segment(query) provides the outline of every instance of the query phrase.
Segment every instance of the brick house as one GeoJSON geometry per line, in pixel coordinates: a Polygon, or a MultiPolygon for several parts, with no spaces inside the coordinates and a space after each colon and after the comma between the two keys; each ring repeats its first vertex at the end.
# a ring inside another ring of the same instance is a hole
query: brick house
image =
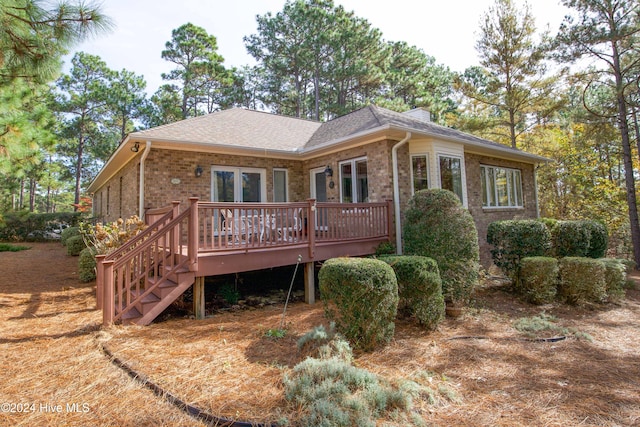
{"type": "MultiPolygon", "coordinates": [[[[479,235],[482,262],[486,267],[491,261],[486,241],[487,226],[492,221],[517,218],[536,218],[538,214],[535,168],[544,158],[430,122],[428,112],[420,109],[399,113],[375,106],[369,106],[324,123],[235,108],[129,134],[122,142],[87,190],[93,195],[94,215],[106,221],[137,214],[142,216],[147,210],[164,206],[175,200],[186,202],[191,197],[219,202],[296,202],[311,198],[320,201],[347,203],[394,201],[394,217],[403,211],[408,200],[415,191],[425,188],[446,188],[456,193],[475,219],[479,235]]],[[[394,221],[390,238],[398,243],[397,231],[401,225],[394,221]]]]}
{"type": "Polygon", "coordinates": [[[419,108],[402,114],[372,105],[324,123],[236,108],[128,134],[88,188],[93,197],[94,215],[105,222],[136,215],[144,216],[150,227],[117,251],[98,259],[97,295],[104,323],[123,322],[147,324],[192,285],[196,318],[204,316],[205,277],[304,263],[305,299],[309,304],[315,301],[314,269],[317,262],[339,256],[371,255],[380,243],[393,241],[402,253],[402,213],[413,193],[424,188],[444,188],[455,192],[473,216],[478,230],[482,264],[488,266],[491,260],[486,238],[487,225],[495,220],[538,217],[535,166],[547,159],[429,122],[429,113],[419,108]]]}

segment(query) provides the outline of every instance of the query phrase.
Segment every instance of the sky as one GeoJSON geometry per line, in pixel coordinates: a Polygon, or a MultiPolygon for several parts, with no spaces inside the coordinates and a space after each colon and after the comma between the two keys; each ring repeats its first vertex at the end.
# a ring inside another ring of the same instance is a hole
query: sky
{"type": "MultiPolygon", "coordinates": [[[[101,3],[103,12],[113,20],[114,27],[111,32],[95,37],[73,49],[100,56],[112,70],[127,69],[145,77],[148,93],[153,94],[162,83],[161,74],[171,70],[174,65],[160,58],[165,43],[171,39],[171,31],[188,22],[201,27],[218,39],[218,53],[224,57],[224,67],[237,67],[256,64],[245,48],[243,37],[257,33],[256,15],[275,14],[282,10],[286,0],[105,0],[101,3]]],[[[333,0],[349,11],[354,11],[356,16],[367,19],[373,27],[380,29],[386,41],[404,41],[419,48],[453,71],[461,71],[470,66],[479,64],[475,47],[481,17],[493,4],[495,0],[333,0]]],[[[549,27],[552,34],[556,33],[567,9],[559,5],[559,0],[529,0],[539,30],[549,27]]],[[[71,58],[71,54],[65,58],[65,73],[71,58]]]]}

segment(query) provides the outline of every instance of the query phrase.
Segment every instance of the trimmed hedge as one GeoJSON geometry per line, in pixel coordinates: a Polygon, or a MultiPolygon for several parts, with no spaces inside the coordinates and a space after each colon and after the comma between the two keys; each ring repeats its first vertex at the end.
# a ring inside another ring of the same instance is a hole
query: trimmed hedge
{"type": "Polygon", "coordinates": [[[426,329],[433,330],[444,317],[445,306],[442,291],[442,285],[438,267],[436,261],[430,258],[418,256],[384,256],[379,258],[390,265],[395,272],[398,284],[399,300],[399,313],[406,311],[409,315],[413,315],[426,329]]]}
{"type": "Polygon", "coordinates": [[[527,301],[536,304],[543,304],[552,302],[555,298],[557,291],[557,287],[559,268],[558,260],[550,257],[526,257],[521,259],[519,277],[516,287],[517,292],[523,296],[527,301]]]}
{"type": "Polygon", "coordinates": [[[604,264],[606,270],[605,273],[606,290],[609,300],[618,300],[624,298],[625,294],[625,289],[627,280],[626,267],[622,260],[610,258],[604,258],[599,260],[604,264]]]}
{"type": "Polygon", "coordinates": [[[82,250],[86,248],[86,246],[83,239],[81,235],[77,235],[71,237],[66,240],[67,254],[71,256],[79,256],[82,250]]]}
{"type": "Polygon", "coordinates": [[[494,264],[500,268],[509,277],[514,280],[519,276],[519,272],[521,260],[526,257],[533,257],[544,256],[551,246],[551,234],[544,222],[535,220],[507,220],[505,221],[497,221],[489,224],[487,235],[487,242],[495,247],[491,251],[494,264]]]}
{"type": "Polygon", "coordinates": [[[554,255],[559,258],[566,257],[579,257],[600,258],[604,256],[606,252],[608,244],[608,234],[606,228],[602,223],[591,220],[579,220],[575,221],[559,221],[552,230],[552,236],[554,255]]]}
{"type": "Polygon", "coordinates": [[[83,282],[90,282],[96,278],[95,266],[96,267],[95,255],[90,249],[85,247],[79,254],[78,267],[78,271],[79,279],[83,282]]]}
{"type": "Polygon", "coordinates": [[[351,343],[354,348],[369,351],[392,340],[395,328],[394,320],[396,316],[398,303],[398,288],[396,276],[392,268],[383,261],[363,258],[335,258],[326,261],[319,272],[319,285],[326,318],[335,322],[337,330],[351,343]]]}
{"type": "Polygon", "coordinates": [[[579,304],[587,302],[601,303],[605,301],[607,296],[606,289],[606,268],[604,263],[599,260],[582,257],[566,257],[559,260],[559,279],[558,294],[571,304],[579,304]]]}
{"type": "Polygon", "coordinates": [[[81,235],[80,232],[80,228],[77,226],[71,226],[73,227],[68,227],[66,228],[62,231],[60,241],[63,246],[66,246],[66,241],[71,237],[81,235]]]}
{"type": "Polygon", "coordinates": [[[416,192],[409,202],[405,214],[405,219],[403,223],[403,234],[406,254],[424,256],[432,258],[437,262],[440,272],[444,298],[448,301],[468,302],[472,289],[478,282],[479,260],[479,250],[477,229],[469,211],[463,207],[456,195],[450,191],[439,189],[430,189],[416,192]]]}

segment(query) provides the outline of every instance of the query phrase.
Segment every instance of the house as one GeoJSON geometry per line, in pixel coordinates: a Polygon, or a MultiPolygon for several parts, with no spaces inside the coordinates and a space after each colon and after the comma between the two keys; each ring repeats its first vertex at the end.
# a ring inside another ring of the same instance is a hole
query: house
{"type": "MultiPolygon", "coordinates": [[[[399,113],[372,105],[324,123],[238,108],[222,111],[128,134],[88,188],[93,197],[94,215],[106,221],[137,214],[141,216],[178,200],[186,207],[193,198],[213,203],[205,216],[211,220],[209,225],[200,224],[199,231],[210,230],[210,248],[215,249],[215,240],[233,246],[248,242],[247,236],[254,235],[253,248],[264,248],[274,235],[282,239],[282,223],[290,227],[303,216],[306,226],[312,215],[315,232],[304,235],[312,241],[320,230],[328,234],[334,221],[347,221],[345,214],[351,205],[350,216],[361,221],[342,228],[368,230],[388,224],[382,234],[367,235],[369,248],[353,246],[347,254],[371,253],[372,244],[388,238],[402,250],[401,230],[402,212],[414,192],[426,188],[444,188],[455,192],[473,216],[479,233],[482,263],[487,266],[491,261],[486,235],[488,224],[497,220],[538,217],[535,169],[545,158],[432,123],[426,110],[420,109],[399,113]],[[279,207],[284,210],[266,212],[264,208],[273,203],[290,203],[279,207]],[[372,217],[374,210],[388,202],[389,212],[372,217]],[[247,220],[244,206],[262,214],[247,220]],[[295,205],[312,199],[313,205],[295,205]],[[227,238],[229,234],[237,233],[234,239],[227,238]]],[[[200,236],[200,250],[207,238],[200,236]]],[[[215,274],[215,268],[209,267],[206,272],[215,274]]],[[[250,247],[243,246],[247,255],[250,247]]]]}

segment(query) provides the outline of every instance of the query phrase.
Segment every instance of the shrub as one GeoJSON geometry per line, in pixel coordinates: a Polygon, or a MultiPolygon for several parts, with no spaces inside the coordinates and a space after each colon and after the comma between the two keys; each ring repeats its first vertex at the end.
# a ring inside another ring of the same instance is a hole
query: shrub
{"type": "Polygon", "coordinates": [[[586,256],[592,258],[603,258],[607,252],[608,244],[608,232],[606,226],[600,222],[592,220],[583,221],[583,226],[589,229],[590,235],[589,247],[586,256]]]}
{"type": "Polygon", "coordinates": [[[396,249],[395,245],[391,242],[381,242],[376,249],[375,255],[377,256],[384,255],[392,255],[396,253],[396,249]]]}
{"type": "Polygon", "coordinates": [[[509,220],[505,221],[499,221],[489,224],[487,235],[487,242],[494,246],[491,251],[493,262],[497,266],[510,278],[515,281],[519,275],[520,263],[522,258],[529,257],[545,256],[551,245],[551,234],[544,222],[533,220],[509,220]]]}
{"type": "Polygon", "coordinates": [[[319,272],[319,286],[323,301],[326,318],[335,321],[337,330],[356,348],[368,351],[391,340],[395,327],[394,320],[397,314],[398,296],[397,280],[392,268],[384,262],[375,259],[353,258],[334,258],[325,262],[319,272]]]}
{"type": "Polygon", "coordinates": [[[559,221],[552,231],[552,236],[554,255],[559,258],[566,257],[586,257],[589,252],[589,244],[591,237],[591,231],[590,227],[586,226],[584,221],[559,221]]]}
{"type": "Polygon", "coordinates": [[[437,262],[440,272],[444,298],[449,301],[459,301],[466,302],[470,298],[471,292],[478,280],[479,258],[478,236],[474,221],[468,210],[464,208],[455,194],[447,190],[435,189],[418,191],[410,200],[405,213],[405,220],[403,224],[403,234],[406,254],[424,256],[432,258],[437,262]]]}
{"type": "Polygon", "coordinates": [[[60,242],[61,242],[63,246],[66,246],[66,241],[71,237],[80,235],[80,228],[77,226],[71,226],[73,227],[68,227],[63,230],[61,234],[60,242]]]}
{"type": "Polygon", "coordinates": [[[395,272],[398,284],[399,300],[399,312],[407,311],[410,315],[414,315],[421,325],[429,329],[435,329],[444,316],[445,308],[441,281],[437,264],[434,259],[418,256],[387,256],[379,258],[391,266],[395,272]]]}
{"type": "Polygon", "coordinates": [[[0,240],[6,240],[10,241],[21,240],[45,240],[50,236],[59,232],[63,225],[77,225],[83,213],[77,212],[43,213],[34,213],[23,210],[24,211],[11,212],[3,213],[0,225],[0,240]]]}
{"type": "Polygon", "coordinates": [[[610,300],[617,300],[624,298],[627,279],[626,268],[621,259],[604,258],[600,260],[605,265],[605,273],[606,291],[610,300]]]}
{"type": "Polygon", "coordinates": [[[79,254],[78,266],[79,270],[78,272],[79,278],[82,282],[90,282],[96,278],[96,274],[95,269],[96,265],[95,256],[94,252],[90,249],[85,247],[79,254]]]}
{"type": "Polygon", "coordinates": [[[79,256],[80,252],[86,247],[82,236],[78,235],[69,238],[66,240],[67,254],[71,256],[79,256]]]}
{"type": "Polygon", "coordinates": [[[548,257],[526,257],[521,259],[520,274],[516,289],[527,301],[536,304],[542,304],[552,302],[556,296],[559,267],[557,259],[548,257]]]}
{"type": "Polygon", "coordinates": [[[603,302],[606,298],[605,266],[603,262],[594,259],[581,257],[566,257],[559,260],[559,274],[560,278],[558,290],[559,294],[568,302],[574,304],[578,304],[586,302],[594,302],[598,303],[603,302]]]}
{"type": "Polygon", "coordinates": [[[301,337],[297,342],[298,349],[302,358],[311,357],[319,359],[323,359],[338,358],[350,364],[353,359],[353,354],[351,348],[346,340],[339,334],[335,331],[335,323],[331,322],[328,332],[323,325],[316,327],[301,337]]]}

